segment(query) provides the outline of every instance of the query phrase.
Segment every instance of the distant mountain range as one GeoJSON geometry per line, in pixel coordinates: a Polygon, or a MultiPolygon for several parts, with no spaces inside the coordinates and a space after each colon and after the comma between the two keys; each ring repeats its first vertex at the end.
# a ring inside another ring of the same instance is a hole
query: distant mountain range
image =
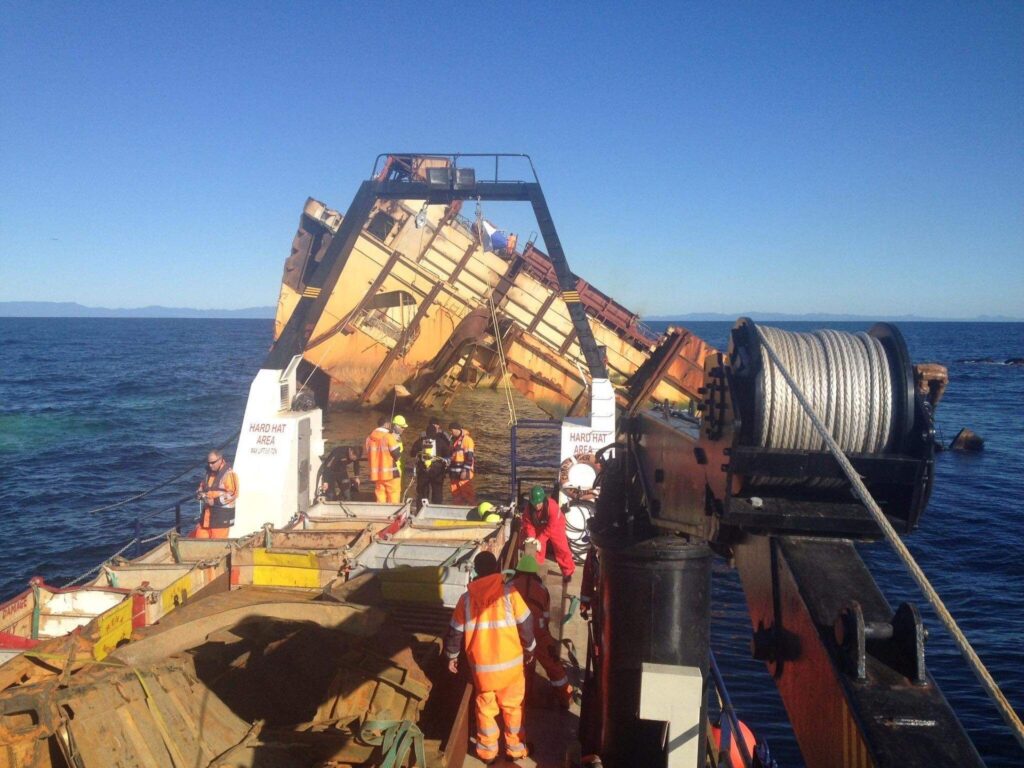
{"type": "Polygon", "coordinates": [[[767,322],[872,322],[879,321],[902,322],[1024,322],[1024,318],[999,315],[980,315],[972,317],[960,318],[920,316],[911,314],[903,315],[864,315],[820,313],[795,314],[771,312],[744,312],[736,314],[716,313],[693,313],[674,315],[649,316],[642,318],[644,322],[733,321],[740,317],[748,317],[756,321],[767,322]]]}
{"type": "MultiPolygon", "coordinates": [[[[136,308],[117,308],[89,307],[73,302],[0,302],[0,317],[40,317],[158,318],[274,319],[277,308],[270,306],[235,309],[203,309],[156,306],[136,308]]],[[[644,322],[734,321],[739,317],[750,317],[756,321],[858,322],[888,321],[903,322],[1024,322],[1024,318],[999,315],[982,315],[966,318],[948,318],[911,315],[888,315],[876,316],[830,313],[815,313],[797,314],[770,312],[716,313],[697,313],[643,317],[644,322]]]]}
{"type": "Polygon", "coordinates": [[[274,319],[276,307],[254,307],[239,309],[202,309],[156,306],[124,309],[118,308],[89,307],[73,302],[0,302],[0,317],[81,317],[104,318],[209,318],[232,319],[274,319]]]}

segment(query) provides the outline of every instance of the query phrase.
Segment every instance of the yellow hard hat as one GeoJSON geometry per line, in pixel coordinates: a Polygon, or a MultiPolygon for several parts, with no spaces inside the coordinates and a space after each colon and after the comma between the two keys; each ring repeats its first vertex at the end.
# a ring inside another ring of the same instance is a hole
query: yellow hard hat
{"type": "Polygon", "coordinates": [[[516,566],[516,572],[537,574],[539,571],[539,566],[535,557],[528,554],[521,557],[516,566]]]}
{"type": "Polygon", "coordinates": [[[403,429],[408,427],[408,423],[404,416],[399,414],[393,417],[391,421],[392,425],[403,429]]]}
{"type": "Polygon", "coordinates": [[[476,509],[477,516],[481,519],[483,519],[494,509],[494,505],[492,503],[484,501],[479,504],[476,509]]]}

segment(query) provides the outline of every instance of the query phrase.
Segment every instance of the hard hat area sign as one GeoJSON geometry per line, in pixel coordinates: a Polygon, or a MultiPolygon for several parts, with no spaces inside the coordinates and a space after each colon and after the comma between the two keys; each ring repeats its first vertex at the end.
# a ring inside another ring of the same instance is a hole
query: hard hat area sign
{"type": "Polygon", "coordinates": [[[605,430],[592,430],[585,427],[573,426],[568,428],[563,428],[561,455],[563,459],[571,457],[578,457],[595,453],[596,451],[614,441],[614,434],[605,430]]]}
{"type": "Polygon", "coordinates": [[[250,437],[249,453],[253,455],[277,455],[278,449],[277,442],[279,437],[283,437],[288,429],[288,424],[283,422],[252,422],[247,426],[250,437]]]}

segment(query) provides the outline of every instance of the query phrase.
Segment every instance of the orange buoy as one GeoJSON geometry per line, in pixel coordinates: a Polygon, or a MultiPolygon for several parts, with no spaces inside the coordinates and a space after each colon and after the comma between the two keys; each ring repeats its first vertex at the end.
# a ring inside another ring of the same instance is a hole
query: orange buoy
{"type": "Polygon", "coordinates": [[[711,724],[711,735],[718,754],[718,765],[733,768],[745,768],[749,763],[743,759],[743,751],[738,742],[738,737],[742,738],[747,748],[747,754],[750,760],[753,761],[756,739],[752,731],[742,721],[738,720],[740,735],[733,732],[730,735],[727,753],[723,751],[721,740],[722,736],[722,728],[718,725],[711,724]]]}

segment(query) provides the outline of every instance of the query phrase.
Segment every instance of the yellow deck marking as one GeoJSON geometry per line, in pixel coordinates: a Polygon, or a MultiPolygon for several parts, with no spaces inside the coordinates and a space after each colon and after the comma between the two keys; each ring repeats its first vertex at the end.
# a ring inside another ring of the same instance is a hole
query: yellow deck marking
{"type": "Polygon", "coordinates": [[[312,588],[321,587],[319,565],[315,552],[303,553],[304,554],[272,552],[262,548],[256,548],[253,553],[253,585],[270,586],[312,588]]]}

